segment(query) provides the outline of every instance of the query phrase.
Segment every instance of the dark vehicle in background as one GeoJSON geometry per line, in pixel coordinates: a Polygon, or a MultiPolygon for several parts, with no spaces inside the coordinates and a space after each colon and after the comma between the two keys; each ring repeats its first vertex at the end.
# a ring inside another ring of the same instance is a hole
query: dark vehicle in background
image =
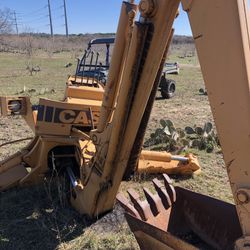
{"type": "Polygon", "coordinates": [[[169,62],[165,63],[160,81],[159,86],[159,91],[161,92],[161,96],[166,99],[172,98],[174,96],[176,89],[176,83],[174,80],[166,78],[166,74],[179,74],[179,72],[180,68],[178,63],[177,62],[171,63],[172,62],[169,62]]]}
{"type": "MultiPolygon", "coordinates": [[[[81,59],[78,59],[78,61],[75,75],[78,77],[85,77],[95,79],[99,81],[105,85],[107,80],[108,72],[110,64],[110,53],[111,45],[114,44],[115,38],[97,38],[99,39],[94,39],[89,42],[88,46],[83,55],[81,59]],[[101,56],[98,52],[95,54],[92,48],[93,45],[106,45],[105,54],[105,58],[101,58],[101,56]]],[[[179,74],[179,64],[176,62],[173,63],[167,62],[164,67],[161,78],[159,84],[159,90],[163,99],[168,99],[174,96],[176,88],[176,81],[166,78],[166,74],[179,74]]]]}

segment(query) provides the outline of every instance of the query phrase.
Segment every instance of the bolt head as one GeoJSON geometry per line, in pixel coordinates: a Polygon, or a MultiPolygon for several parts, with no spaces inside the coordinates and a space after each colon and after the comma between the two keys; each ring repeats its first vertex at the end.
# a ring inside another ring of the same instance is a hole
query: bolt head
{"type": "Polygon", "coordinates": [[[238,190],[237,197],[237,198],[240,203],[248,203],[249,202],[249,198],[247,193],[241,190],[239,192],[238,190]]]}
{"type": "Polygon", "coordinates": [[[154,0],[141,0],[139,4],[139,9],[141,13],[142,16],[145,17],[152,17],[154,15],[155,9],[155,5],[154,0]]]}
{"type": "Polygon", "coordinates": [[[94,143],[98,142],[97,141],[97,136],[96,135],[92,135],[92,138],[91,138],[94,143]]]}

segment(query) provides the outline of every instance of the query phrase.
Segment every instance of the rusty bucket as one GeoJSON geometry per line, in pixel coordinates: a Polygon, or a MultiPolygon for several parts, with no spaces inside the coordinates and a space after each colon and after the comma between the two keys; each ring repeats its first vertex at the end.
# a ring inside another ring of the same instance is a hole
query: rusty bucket
{"type": "Polygon", "coordinates": [[[128,189],[129,201],[124,194],[120,193],[116,196],[118,201],[126,211],[125,215],[130,228],[135,236],[141,249],[183,249],[233,249],[235,241],[242,236],[242,233],[235,206],[231,204],[203,195],[178,187],[174,188],[168,175],[163,175],[164,183],[157,179],[152,180],[157,193],[154,194],[146,188],[143,189],[146,199],[141,200],[139,194],[132,189],[128,189]]]}

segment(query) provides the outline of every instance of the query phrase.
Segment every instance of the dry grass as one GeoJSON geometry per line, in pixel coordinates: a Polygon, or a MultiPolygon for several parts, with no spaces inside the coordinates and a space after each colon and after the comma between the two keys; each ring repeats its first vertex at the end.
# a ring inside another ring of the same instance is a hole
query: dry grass
{"type": "MultiPolygon", "coordinates": [[[[44,184],[32,188],[14,189],[0,193],[0,249],[138,249],[138,245],[128,228],[120,208],[116,206],[114,210],[95,223],[88,221],[85,217],[81,216],[70,207],[67,202],[63,207],[58,197],[56,182],[50,187],[51,191],[48,196],[48,187],[44,184]]],[[[159,93],[154,105],[146,136],[147,137],[159,124],[159,119],[171,119],[178,128],[196,124],[201,125],[208,121],[213,122],[212,116],[207,97],[199,95],[198,89],[203,86],[203,81],[197,58],[196,57],[178,58],[181,55],[193,49],[180,45],[171,49],[170,61],[177,60],[182,66],[180,75],[171,76],[177,83],[177,94],[172,100],[162,100],[159,93]]],[[[0,95],[13,95],[25,88],[34,88],[38,92],[30,94],[34,103],[41,97],[40,92],[43,88],[55,89],[56,93],[46,93],[46,98],[57,99],[62,98],[67,74],[74,73],[75,65],[70,68],[64,68],[65,63],[70,62],[75,63],[71,52],[63,52],[54,54],[50,57],[45,51],[37,51],[30,59],[33,63],[41,66],[42,71],[33,76],[29,76],[25,64],[28,60],[24,55],[8,53],[1,53],[0,60],[0,95]]],[[[187,179],[175,177],[174,182],[178,185],[231,202],[232,198],[224,165],[221,154],[216,152],[208,154],[202,151],[193,151],[198,156],[202,166],[202,175],[187,179]]],[[[0,144],[7,141],[30,136],[32,132],[20,117],[5,118],[0,116],[0,144]]],[[[123,182],[120,190],[124,190],[128,187],[138,187],[144,185],[150,186],[151,176],[139,176],[128,182],[123,182]]],[[[20,149],[26,143],[20,143],[7,146],[0,149],[0,159],[3,159],[20,149]]]]}

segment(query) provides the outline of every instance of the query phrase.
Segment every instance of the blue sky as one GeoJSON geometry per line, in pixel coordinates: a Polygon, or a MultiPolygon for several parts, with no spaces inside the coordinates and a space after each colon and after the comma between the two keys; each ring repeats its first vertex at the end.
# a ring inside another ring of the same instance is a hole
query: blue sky
{"type": "MultiPolygon", "coordinates": [[[[115,32],[119,16],[120,8],[122,0],[66,0],[67,5],[68,19],[69,33],[86,33],[109,32],[115,32]]],[[[44,32],[49,33],[49,23],[47,6],[48,0],[42,0],[37,1],[33,0],[0,0],[0,8],[9,8],[17,13],[18,22],[18,26],[21,32],[23,31],[44,32]]],[[[65,33],[63,10],[62,6],[63,4],[63,0],[51,0],[52,17],[54,33],[60,34],[65,33]]],[[[180,9],[180,14],[178,18],[175,22],[175,34],[187,35],[191,35],[191,32],[186,13],[180,9]]]]}

